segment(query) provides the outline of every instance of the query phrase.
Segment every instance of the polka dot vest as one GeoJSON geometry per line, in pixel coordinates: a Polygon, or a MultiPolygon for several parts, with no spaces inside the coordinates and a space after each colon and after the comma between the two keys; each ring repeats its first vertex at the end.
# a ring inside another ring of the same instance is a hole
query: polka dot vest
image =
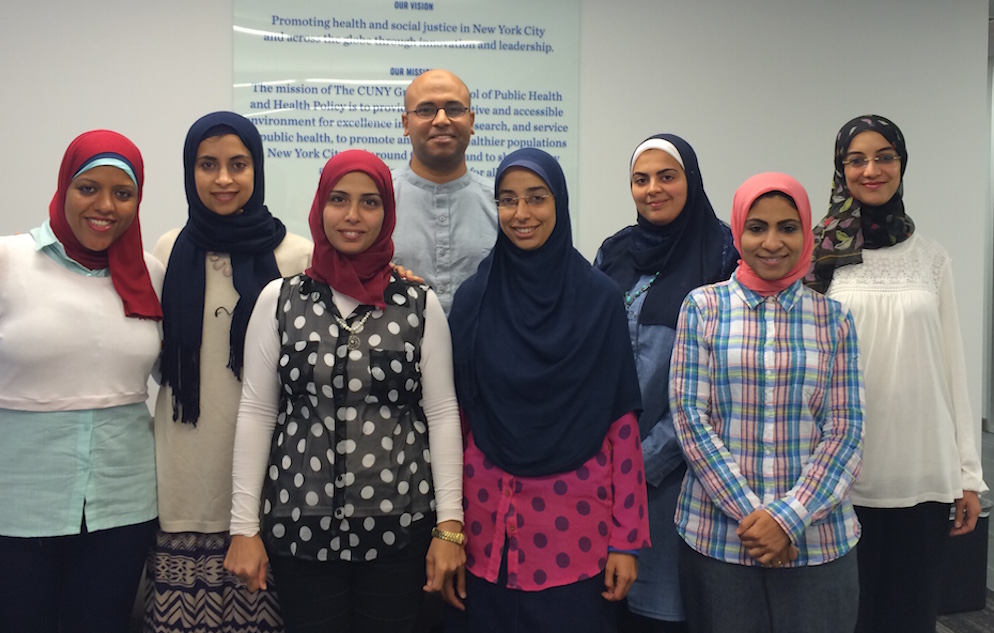
{"type": "Polygon", "coordinates": [[[353,333],[338,325],[330,288],[301,274],[285,280],[278,303],[277,316],[281,347],[277,370],[281,386],[280,412],[272,442],[263,503],[263,534],[270,552],[314,560],[371,560],[407,545],[409,526],[434,512],[426,420],[422,409],[419,361],[426,295],[425,288],[392,277],[384,295],[387,305],[383,310],[361,305],[346,321],[353,333]]]}

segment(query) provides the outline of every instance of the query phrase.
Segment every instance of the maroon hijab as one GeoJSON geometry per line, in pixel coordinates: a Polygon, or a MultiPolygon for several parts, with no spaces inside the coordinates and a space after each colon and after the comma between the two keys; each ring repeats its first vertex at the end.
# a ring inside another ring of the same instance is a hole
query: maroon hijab
{"type": "Polygon", "coordinates": [[[129,317],[161,320],[162,312],[159,300],[153,288],[145,262],[141,239],[138,209],[131,224],[105,251],[93,251],[83,246],[72,231],[65,217],[65,199],[73,178],[82,168],[95,159],[108,157],[122,160],[130,166],[137,181],[138,201],[140,205],[143,182],[143,160],[137,147],[125,136],[109,130],[93,130],[82,134],[72,141],[65,153],[60,167],[57,190],[50,204],[50,224],[55,235],[73,260],[91,269],[109,268],[111,280],[124,305],[125,314],[129,317]]]}
{"type": "Polygon", "coordinates": [[[383,161],[371,153],[361,150],[347,150],[331,158],[324,167],[309,215],[309,224],[314,245],[312,265],[306,272],[308,276],[358,300],[362,304],[385,308],[384,292],[389,281],[391,270],[389,265],[394,253],[392,237],[396,219],[395,201],[391,173],[383,161]],[[352,172],[366,173],[374,182],[383,200],[384,216],[381,231],[371,246],[362,253],[351,255],[342,254],[333,247],[326,236],[323,219],[323,211],[330,193],[343,176],[352,172]]]}

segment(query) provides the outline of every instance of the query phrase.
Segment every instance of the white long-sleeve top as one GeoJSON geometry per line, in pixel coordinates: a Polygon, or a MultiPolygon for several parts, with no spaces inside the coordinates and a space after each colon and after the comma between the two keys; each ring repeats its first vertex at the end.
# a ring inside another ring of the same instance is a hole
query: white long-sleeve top
{"type": "Polygon", "coordinates": [[[888,248],[862,250],[863,263],[837,268],[827,294],[849,308],[855,320],[865,380],[865,433],[862,468],[851,492],[854,504],[872,507],[909,507],[926,501],[949,502],[962,496],[962,490],[986,491],[974,436],[978,422],[972,415],[966,384],[966,371],[949,255],[939,244],[916,234],[905,242],[888,248]]]}
{"type": "MultiPolygon", "coordinates": [[[[242,394],[237,417],[234,448],[231,535],[253,536],[258,533],[262,486],[269,460],[270,445],[277,418],[280,398],[280,384],[276,369],[280,353],[276,308],[283,281],[279,279],[268,284],[260,294],[246,331],[242,394]]],[[[435,293],[427,291],[421,355],[422,406],[428,423],[432,475],[436,498],[436,514],[438,522],[453,520],[462,521],[462,475],[463,453],[461,430],[453,377],[451,338],[445,314],[435,293]]],[[[359,301],[332,288],[333,301],[341,314],[348,318],[359,305],[359,301]]]]}

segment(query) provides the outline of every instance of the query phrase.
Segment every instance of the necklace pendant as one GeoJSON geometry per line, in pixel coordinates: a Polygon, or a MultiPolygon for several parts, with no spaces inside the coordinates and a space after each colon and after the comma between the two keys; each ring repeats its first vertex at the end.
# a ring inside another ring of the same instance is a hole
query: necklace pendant
{"type": "Polygon", "coordinates": [[[350,334],[347,341],[347,349],[351,351],[355,351],[359,348],[360,344],[359,338],[354,334],[350,334]]]}

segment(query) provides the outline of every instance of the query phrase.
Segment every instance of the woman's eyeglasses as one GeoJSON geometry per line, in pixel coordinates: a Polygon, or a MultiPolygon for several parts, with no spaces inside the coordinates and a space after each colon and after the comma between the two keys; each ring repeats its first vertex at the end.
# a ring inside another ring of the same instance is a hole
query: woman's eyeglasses
{"type": "Polygon", "coordinates": [[[534,207],[542,205],[546,200],[554,197],[550,194],[543,195],[535,194],[520,197],[504,196],[499,197],[495,200],[498,207],[508,209],[513,208],[517,208],[519,201],[524,201],[526,205],[534,207]]]}
{"type": "Polygon", "coordinates": [[[879,167],[886,167],[900,161],[900,156],[895,154],[883,154],[872,157],[858,156],[853,156],[842,161],[843,165],[857,170],[865,168],[871,161],[876,163],[879,167]]]}

